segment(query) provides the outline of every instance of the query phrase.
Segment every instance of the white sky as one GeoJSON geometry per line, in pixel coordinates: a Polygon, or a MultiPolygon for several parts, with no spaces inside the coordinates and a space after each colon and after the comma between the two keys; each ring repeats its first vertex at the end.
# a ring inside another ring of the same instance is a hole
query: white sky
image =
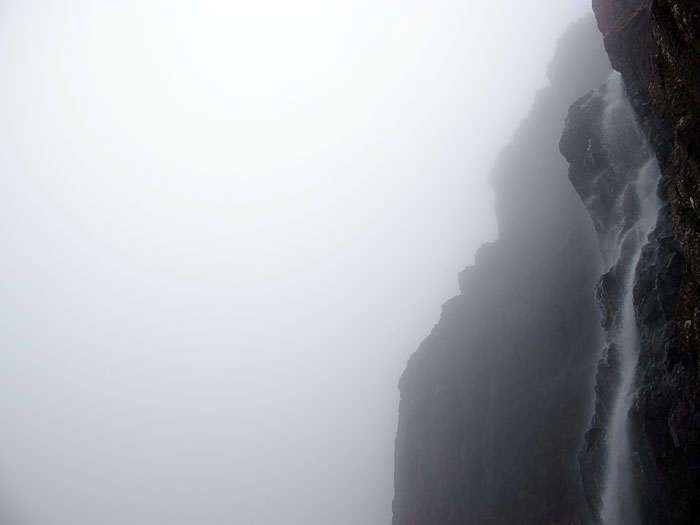
{"type": "Polygon", "coordinates": [[[588,0],[486,1],[432,0],[198,2],[5,1],[0,6],[0,370],[0,521],[14,525],[385,525],[390,522],[399,376],[408,358],[439,317],[439,305],[457,292],[456,276],[483,241],[496,237],[491,194],[486,181],[491,166],[542,85],[556,39],[569,23],[589,10],[588,0]]]}

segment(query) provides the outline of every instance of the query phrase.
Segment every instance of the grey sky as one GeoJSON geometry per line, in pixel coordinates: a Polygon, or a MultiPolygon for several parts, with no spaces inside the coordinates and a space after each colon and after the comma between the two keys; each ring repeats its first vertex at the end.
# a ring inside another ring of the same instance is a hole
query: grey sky
{"type": "Polygon", "coordinates": [[[565,26],[589,10],[588,1],[418,1],[275,2],[182,2],[10,1],[0,4],[0,110],[0,520],[15,525],[209,524],[264,525],[377,525],[390,522],[398,379],[407,359],[438,318],[440,304],[457,292],[456,277],[480,243],[496,236],[487,172],[545,80],[546,65],[565,26]]]}

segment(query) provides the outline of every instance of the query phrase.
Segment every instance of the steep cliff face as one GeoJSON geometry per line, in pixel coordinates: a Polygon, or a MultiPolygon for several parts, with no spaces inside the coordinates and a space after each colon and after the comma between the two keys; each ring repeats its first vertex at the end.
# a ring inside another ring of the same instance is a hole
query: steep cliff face
{"type": "Polygon", "coordinates": [[[561,175],[565,168],[553,150],[567,104],[604,79],[606,68],[589,20],[577,24],[566,34],[551,70],[552,87],[539,93],[532,111],[502,155],[493,175],[500,239],[478,251],[475,265],[460,274],[461,294],[444,305],[442,319],[411,360],[401,380],[400,424],[397,436],[394,525],[488,523],[697,523],[700,509],[700,161],[700,3],[690,0],[593,0],[594,9],[612,65],[621,73],[571,105],[560,147],[570,165],[569,176],[581,199],[577,199],[561,175]],[[584,218],[582,202],[597,232],[600,260],[595,250],[591,223],[584,218]],[[580,477],[574,459],[578,454],[580,477]]]}
{"type": "MultiPolygon", "coordinates": [[[[661,173],[659,197],[662,204],[656,228],[642,254],[635,274],[634,303],[639,333],[639,357],[635,372],[635,388],[629,411],[633,488],[637,496],[641,523],[695,523],[700,509],[700,379],[698,361],[700,353],[700,284],[700,216],[697,209],[700,197],[699,163],[700,159],[700,5],[695,1],[643,0],[595,0],[594,8],[612,65],[622,73],[628,95],[644,131],[658,157],[661,173]]],[[[605,170],[610,161],[596,142],[600,135],[594,95],[574,105],[561,149],[572,162],[570,177],[585,200],[591,193],[592,174],[605,170]]],[[[602,509],[601,495],[605,493],[604,464],[606,436],[605,423],[610,417],[611,389],[616,371],[614,360],[603,360],[598,372],[596,410],[581,459],[586,494],[596,514],[602,509]]],[[[602,279],[597,295],[607,297],[616,294],[615,279],[602,279]]],[[[608,187],[596,189],[598,195],[614,192],[614,186],[608,178],[608,187]]],[[[590,207],[593,216],[601,212],[590,207]]]]}
{"type": "Polygon", "coordinates": [[[549,73],[552,85],[538,93],[530,114],[517,131],[512,144],[504,150],[492,175],[501,238],[480,248],[474,265],[459,275],[461,294],[446,303],[438,325],[411,358],[400,382],[401,397],[399,427],[396,439],[394,525],[506,524],[525,523],[573,524],[590,522],[589,506],[584,500],[576,458],[592,413],[595,367],[602,344],[593,290],[602,269],[594,228],[581,202],[565,176],[567,165],[558,153],[558,143],[569,103],[604,81],[611,70],[592,18],[574,24],[562,39],[549,73]]]}

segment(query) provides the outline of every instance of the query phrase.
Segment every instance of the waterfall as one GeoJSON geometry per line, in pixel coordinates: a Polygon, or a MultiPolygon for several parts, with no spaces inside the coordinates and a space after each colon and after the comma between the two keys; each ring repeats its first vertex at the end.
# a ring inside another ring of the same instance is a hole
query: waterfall
{"type": "Polygon", "coordinates": [[[608,216],[597,220],[601,250],[607,271],[599,286],[598,294],[608,320],[605,327],[607,346],[603,358],[613,372],[614,384],[610,386],[611,398],[609,402],[605,427],[605,455],[602,487],[600,517],[605,525],[640,524],[634,479],[634,464],[628,414],[635,396],[635,374],[638,358],[639,344],[633,293],[637,265],[643,248],[656,223],[660,207],[657,189],[660,173],[656,157],[640,130],[633,110],[627,98],[621,77],[616,72],[606,84],[604,96],[604,109],[601,129],[603,145],[610,160],[610,167],[597,175],[607,179],[605,187],[613,190],[614,200],[608,216]],[[605,297],[601,299],[602,286],[605,297]]]}

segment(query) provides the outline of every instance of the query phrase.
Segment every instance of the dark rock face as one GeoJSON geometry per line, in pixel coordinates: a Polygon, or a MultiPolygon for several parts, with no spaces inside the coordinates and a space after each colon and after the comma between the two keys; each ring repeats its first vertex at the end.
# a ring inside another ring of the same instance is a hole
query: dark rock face
{"type": "MultiPolygon", "coordinates": [[[[632,104],[658,157],[662,174],[660,195],[663,205],[657,226],[639,262],[634,291],[634,303],[640,335],[640,350],[636,378],[638,389],[630,414],[633,446],[636,460],[635,473],[643,523],[696,523],[700,514],[700,373],[700,241],[700,216],[697,209],[700,202],[700,5],[697,1],[645,0],[594,0],[594,8],[611,62],[623,75],[632,104]]],[[[584,480],[588,480],[587,496],[595,509],[601,488],[595,460],[582,462],[584,480]]],[[[600,442],[596,440],[600,423],[595,418],[586,439],[588,459],[600,455],[600,442]]],[[[599,405],[605,403],[605,371],[599,371],[597,391],[599,405]]],[[[586,118],[579,113],[571,117],[579,131],[572,134],[585,134],[586,118]]],[[[571,159],[576,156],[576,146],[569,147],[563,142],[563,149],[571,159]]]]}
{"type": "Polygon", "coordinates": [[[493,174],[500,239],[479,249],[474,265],[459,275],[461,294],[446,303],[439,323],[412,357],[400,381],[401,401],[395,460],[395,492],[393,525],[512,524],[522,523],[583,524],[592,521],[583,493],[576,458],[593,411],[593,389],[595,368],[602,342],[593,290],[602,270],[593,223],[565,175],[567,166],[557,149],[568,104],[602,82],[611,72],[591,17],[572,26],[562,39],[550,71],[551,87],[538,92],[533,108],[501,156],[493,174]]]}

